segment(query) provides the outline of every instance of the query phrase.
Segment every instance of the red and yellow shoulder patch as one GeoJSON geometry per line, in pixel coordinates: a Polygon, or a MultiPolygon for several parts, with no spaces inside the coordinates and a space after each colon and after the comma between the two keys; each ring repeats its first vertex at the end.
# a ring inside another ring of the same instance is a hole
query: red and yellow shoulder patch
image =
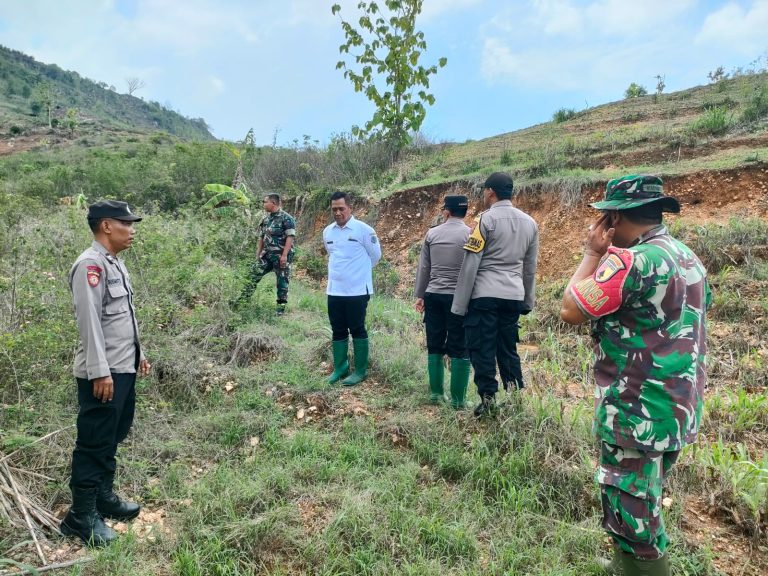
{"type": "Polygon", "coordinates": [[[100,281],[102,270],[99,266],[91,265],[87,265],[87,280],[88,284],[92,287],[97,287],[100,281]]]}
{"type": "Polygon", "coordinates": [[[586,278],[572,286],[571,291],[574,298],[582,311],[592,318],[598,318],[612,313],[619,309],[622,303],[624,282],[632,266],[634,257],[631,251],[612,247],[605,258],[601,262],[592,277],[586,278]]]}

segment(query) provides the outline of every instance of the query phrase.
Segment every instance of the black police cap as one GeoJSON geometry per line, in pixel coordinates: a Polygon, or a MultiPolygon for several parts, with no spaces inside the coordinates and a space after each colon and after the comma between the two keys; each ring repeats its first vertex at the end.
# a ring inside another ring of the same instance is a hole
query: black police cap
{"type": "Polygon", "coordinates": [[[461,195],[449,195],[445,197],[443,207],[445,209],[451,210],[468,207],[468,197],[461,195]]]}
{"type": "Polygon", "coordinates": [[[142,218],[132,213],[126,202],[110,200],[96,202],[89,206],[87,218],[90,220],[96,220],[105,218],[109,218],[123,221],[136,222],[141,221],[142,218]]]}
{"type": "Polygon", "coordinates": [[[490,175],[485,182],[483,188],[489,188],[498,194],[511,196],[514,188],[512,179],[509,174],[502,172],[495,172],[490,175]]]}

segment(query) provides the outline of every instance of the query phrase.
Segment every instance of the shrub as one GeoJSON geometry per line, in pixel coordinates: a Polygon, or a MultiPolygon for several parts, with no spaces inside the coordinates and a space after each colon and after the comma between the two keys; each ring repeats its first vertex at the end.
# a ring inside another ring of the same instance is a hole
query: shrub
{"type": "Polygon", "coordinates": [[[764,117],[768,116],[768,84],[763,84],[759,89],[758,88],[749,100],[742,113],[741,117],[741,121],[746,124],[752,123],[764,117]]]}
{"type": "Polygon", "coordinates": [[[297,267],[304,270],[309,277],[318,281],[326,277],[327,273],[327,267],[325,258],[315,251],[309,252],[305,252],[300,249],[296,262],[297,267]]]}
{"type": "Polygon", "coordinates": [[[392,264],[383,258],[373,270],[374,293],[391,296],[395,294],[399,281],[399,274],[392,264]]]}
{"type": "Polygon", "coordinates": [[[692,133],[700,135],[721,135],[728,131],[732,123],[732,114],[728,113],[727,108],[718,106],[709,109],[689,126],[692,133]]]}
{"type": "Polygon", "coordinates": [[[16,125],[12,125],[9,131],[11,136],[17,136],[22,134],[23,130],[20,126],[16,125]]]}
{"type": "Polygon", "coordinates": [[[647,89],[643,86],[637,84],[632,82],[625,92],[625,99],[635,98],[647,95],[647,89]]]}
{"type": "Polygon", "coordinates": [[[566,121],[574,117],[577,113],[576,109],[570,108],[560,108],[553,114],[552,119],[555,123],[561,123],[566,121]]]}

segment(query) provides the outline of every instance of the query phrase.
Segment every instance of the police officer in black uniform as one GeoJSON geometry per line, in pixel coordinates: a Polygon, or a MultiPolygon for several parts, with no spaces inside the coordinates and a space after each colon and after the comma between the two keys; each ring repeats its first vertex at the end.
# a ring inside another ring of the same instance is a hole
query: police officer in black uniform
{"type": "Polygon", "coordinates": [[[94,235],[93,244],[76,259],[69,276],[80,342],[75,358],[74,369],[78,390],[77,440],[73,453],[70,486],[72,493],[72,506],[60,525],[62,534],[77,536],[90,545],[102,546],[114,540],[118,535],[103,522],[103,518],[125,521],[137,517],[141,508],[137,504],[121,500],[113,491],[117,446],[128,435],[134,416],[136,375],[146,376],[151,368],[141,349],[130,278],[123,261],[117,258],[117,254],[131,246],[135,233],[134,224],[142,219],[132,213],[127,203],[118,201],[102,201],[90,205],[88,212],[88,223],[94,235]]]}
{"type": "Polygon", "coordinates": [[[488,210],[482,212],[464,247],[465,253],[451,309],[453,313],[463,316],[471,362],[475,373],[475,381],[481,401],[475,409],[476,417],[493,416],[497,411],[495,397],[498,387],[496,372],[497,364],[504,389],[514,384],[516,388],[523,388],[523,377],[517,348],[519,315],[530,313],[535,303],[535,278],[538,254],[538,226],[530,216],[512,205],[513,179],[506,173],[498,172],[490,175],[483,185],[483,197],[488,210]]]}

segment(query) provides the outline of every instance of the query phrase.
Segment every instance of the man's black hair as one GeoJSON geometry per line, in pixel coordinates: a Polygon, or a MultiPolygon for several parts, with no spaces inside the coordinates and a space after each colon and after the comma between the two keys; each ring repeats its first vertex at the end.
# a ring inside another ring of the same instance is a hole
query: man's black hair
{"type": "Polygon", "coordinates": [[[273,193],[269,194],[265,197],[275,204],[279,206],[281,203],[281,198],[279,194],[273,193]]]}
{"type": "Polygon", "coordinates": [[[456,217],[463,218],[466,216],[467,211],[467,207],[457,207],[455,208],[446,208],[450,213],[452,217],[456,217]]]}
{"type": "Polygon", "coordinates": [[[342,199],[343,199],[348,206],[351,206],[351,200],[350,196],[346,192],[340,191],[335,191],[331,196],[331,201],[342,199]]]}
{"type": "Polygon", "coordinates": [[[640,225],[652,225],[661,224],[663,220],[662,202],[651,202],[640,206],[620,211],[621,215],[625,217],[632,223],[640,225]]]}
{"type": "Polygon", "coordinates": [[[105,219],[103,218],[95,218],[97,219],[88,218],[87,220],[90,229],[94,234],[98,232],[99,231],[100,223],[105,219]]]}

